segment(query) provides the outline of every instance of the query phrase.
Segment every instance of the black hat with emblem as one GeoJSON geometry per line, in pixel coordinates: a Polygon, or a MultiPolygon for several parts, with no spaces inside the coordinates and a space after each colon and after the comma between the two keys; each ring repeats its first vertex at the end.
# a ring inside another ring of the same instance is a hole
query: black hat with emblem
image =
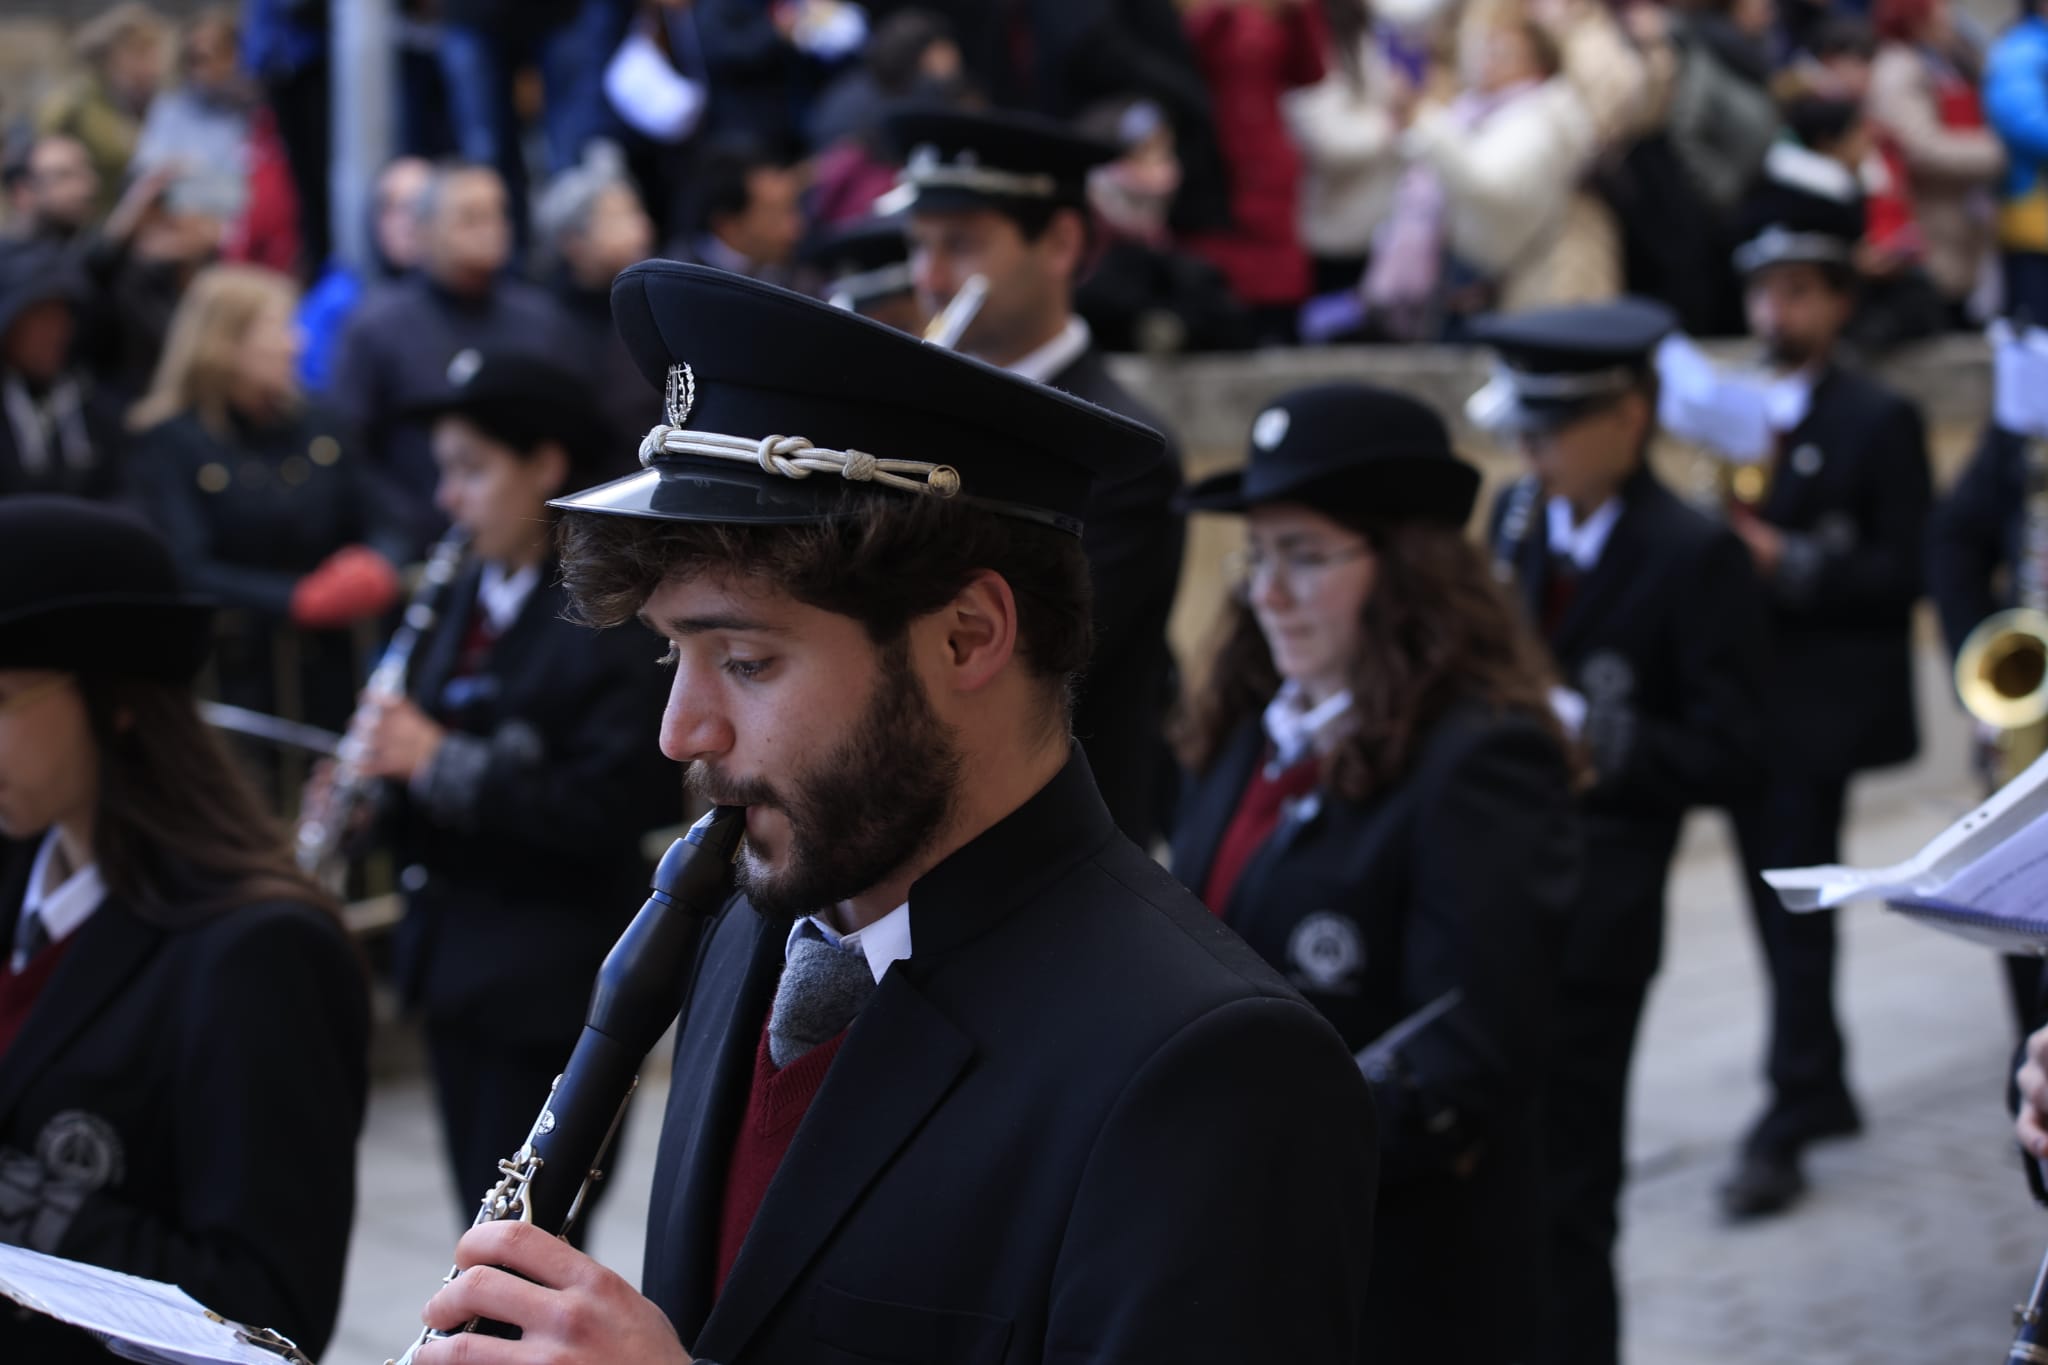
{"type": "Polygon", "coordinates": [[[667,421],[642,442],[642,472],[553,502],[563,510],[670,520],[787,524],[828,519],[862,496],[940,497],[1079,534],[1092,481],[1114,479],[1156,457],[1164,437],[1140,423],[815,299],[713,268],[653,260],[622,271],[612,287],[614,323],[641,372],[667,396],[667,421]]]}
{"type": "Polygon", "coordinates": [[[1490,381],[1467,401],[1466,415],[1478,428],[1498,432],[1554,430],[1650,382],[1657,345],[1678,328],[1677,316],[1663,304],[1643,298],[1627,297],[1615,301],[1482,316],[1471,325],[1472,338],[1495,349],[1495,370],[1490,381]]]}
{"type": "Polygon", "coordinates": [[[1246,467],[1211,476],[1194,485],[1184,501],[1190,509],[1240,513],[1254,506],[1278,502],[1303,502],[1346,522],[1432,521],[1460,527],[1469,518],[1480,483],[1479,470],[1456,455],[1444,422],[1429,406],[1396,391],[1341,381],[1285,393],[1261,411],[1253,422],[1246,467]]]}
{"type": "Polygon", "coordinates": [[[855,310],[913,293],[914,285],[909,259],[910,252],[903,219],[899,216],[873,216],[823,232],[806,248],[805,257],[822,271],[827,280],[820,294],[835,306],[855,310]]]}
{"type": "Polygon", "coordinates": [[[26,494],[0,498],[0,668],[28,668],[141,678],[180,685],[193,681],[209,652],[212,638],[213,604],[183,591],[171,552],[162,537],[134,514],[73,497],[26,494]]]}
{"type": "Polygon", "coordinates": [[[904,161],[897,188],[882,200],[888,211],[941,212],[988,208],[1011,212],[1086,206],[1089,172],[1121,154],[1116,146],[1078,135],[1060,124],[1031,114],[906,107],[887,115],[883,130],[904,161]]]}
{"type": "Polygon", "coordinates": [[[1855,247],[1865,234],[1865,208],[1861,188],[1852,172],[1833,159],[1791,143],[1779,143],[1768,152],[1759,184],[1742,207],[1738,221],[1740,241],[1733,258],[1737,271],[1746,276],[1778,264],[1807,264],[1820,266],[1841,277],[1853,272],[1855,247]]]}
{"type": "Polygon", "coordinates": [[[587,375],[527,348],[485,347],[460,350],[449,362],[443,387],[408,408],[407,415],[425,423],[450,414],[466,419],[493,440],[523,454],[551,441],[561,445],[574,469],[590,470],[617,459],[619,452],[606,449],[607,420],[596,405],[587,375]]]}

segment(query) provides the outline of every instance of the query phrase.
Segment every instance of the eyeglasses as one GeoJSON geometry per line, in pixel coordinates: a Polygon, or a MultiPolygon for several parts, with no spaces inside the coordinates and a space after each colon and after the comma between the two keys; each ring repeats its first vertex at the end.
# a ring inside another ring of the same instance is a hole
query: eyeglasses
{"type": "Polygon", "coordinates": [[[1298,547],[1268,558],[1250,545],[1233,552],[1225,560],[1226,577],[1241,598],[1255,594],[1270,575],[1277,578],[1291,596],[1300,597],[1312,593],[1323,576],[1334,566],[1368,556],[1371,548],[1362,543],[1338,548],[1298,547]]]}
{"type": "Polygon", "coordinates": [[[5,716],[25,710],[41,699],[68,685],[72,681],[68,675],[60,675],[27,688],[13,696],[0,701],[0,716],[5,716]]]}

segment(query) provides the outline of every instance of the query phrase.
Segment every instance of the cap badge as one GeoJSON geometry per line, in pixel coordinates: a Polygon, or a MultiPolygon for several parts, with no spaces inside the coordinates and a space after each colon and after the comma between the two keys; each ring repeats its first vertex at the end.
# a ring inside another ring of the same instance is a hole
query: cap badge
{"type": "Polygon", "coordinates": [[[665,392],[665,402],[668,425],[678,427],[686,424],[694,403],[695,387],[693,370],[686,362],[669,366],[665,392]]]}
{"type": "Polygon", "coordinates": [[[1260,450],[1270,451],[1277,447],[1286,436],[1291,420],[1289,412],[1283,408],[1275,407],[1262,412],[1256,419],[1252,429],[1253,444],[1260,450]]]}
{"type": "Polygon", "coordinates": [[[456,353],[449,362],[445,377],[450,386],[458,388],[466,386],[482,366],[482,356],[476,348],[464,348],[456,353]]]}

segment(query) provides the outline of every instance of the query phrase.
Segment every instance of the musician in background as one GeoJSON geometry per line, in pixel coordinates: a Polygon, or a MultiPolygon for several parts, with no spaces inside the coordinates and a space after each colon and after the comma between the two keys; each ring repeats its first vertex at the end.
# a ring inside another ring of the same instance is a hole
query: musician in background
{"type": "Polygon", "coordinates": [[[1661,960],[1667,876],[1687,809],[1742,797],[1761,780],[1764,601],[1740,541],[1683,503],[1660,481],[1647,460],[1659,406],[1651,351],[1676,322],[1663,305],[1634,300],[1479,318],[1474,333],[1498,352],[1497,378],[1467,405],[1473,420],[1521,448],[1533,470],[1499,499],[1489,522],[1496,566],[1514,585],[1562,680],[1553,705],[1582,747],[1593,780],[1583,795],[1585,865],[1564,951],[1541,1134],[1548,1225],[1549,1309],[1534,1334],[1533,1359],[1563,1365],[1609,1365],[1618,1359],[1621,1324],[1613,1257],[1624,1174],[1629,1073],[1647,992],[1661,960]]]}
{"type": "Polygon", "coordinates": [[[1772,390],[1771,423],[1776,439],[1760,498],[1730,506],[1730,524],[1747,546],[1770,599],[1772,658],[1765,689],[1770,782],[1753,797],[1731,808],[1747,876],[1750,906],[1770,970],[1769,1104],[1743,1137],[1736,1166],[1720,1191],[1724,1212],[1736,1219],[1775,1214],[1791,1204],[1805,1188],[1799,1157],[1808,1143],[1861,1132],[1834,1003],[1836,932],[1833,911],[1791,914],[1761,878],[1762,869],[1837,863],[1849,780],[1854,773],[1907,761],[1918,749],[1911,652],[1911,609],[1921,591],[1923,547],[1933,490],[1923,420],[1916,405],[1843,361],[1836,346],[1856,303],[1856,252],[1864,228],[1860,192],[1848,170],[1802,149],[1782,144],[1766,160],[1765,180],[1745,210],[1744,240],[1735,253],[1751,329],[1762,344],[1772,390]]]}
{"type": "MultiPolygon", "coordinates": [[[[366,977],[327,897],[292,866],[283,833],[198,716],[190,686],[211,645],[211,609],[182,590],[168,547],[137,519],[70,498],[25,495],[0,501],[0,946],[0,1242],[174,1283],[229,1318],[278,1330],[317,1354],[335,1322],[353,1213],[356,1145],[365,1103],[368,1006],[366,977]]],[[[7,1305],[0,1307],[0,1359],[39,1365],[89,1365],[109,1359],[97,1340],[7,1305]]]]}
{"type": "MultiPolygon", "coordinates": [[[[1951,656],[1958,655],[1972,632],[1995,613],[2020,605],[2048,611],[2048,539],[2048,523],[2033,531],[2038,543],[2029,554],[2029,526],[2040,517],[2038,477],[2029,467],[2041,454],[2040,443],[2003,424],[1993,415],[1968,466],[1933,510],[1927,546],[1927,584],[1951,656]]],[[[1979,722],[1985,742],[1976,755],[1988,784],[1995,786],[2041,752],[2041,730],[2002,738],[1979,722]]],[[[2043,968],[2040,957],[2011,955],[2002,958],[2008,994],[2021,1035],[2035,1022],[2043,968]]],[[[2001,367],[2016,359],[2006,347],[1995,358],[2001,367]]],[[[2020,383],[2048,376],[2030,372],[2020,383]]]]}
{"type": "Polygon", "coordinates": [[[227,609],[216,667],[222,701],[339,730],[349,719],[359,673],[350,625],[388,612],[401,593],[397,569],[407,550],[406,538],[384,513],[360,448],[331,412],[304,399],[298,380],[297,288],[286,276],[251,266],[227,265],[203,270],[179,304],[149,392],[130,416],[136,432],[127,470],[137,501],[167,537],[185,580],[227,609]]]}
{"type": "Polygon", "coordinates": [[[366,698],[357,720],[363,777],[390,780],[398,795],[385,824],[399,862],[407,912],[399,930],[397,976],[403,1000],[422,1014],[460,1219],[468,1224],[482,1195],[575,1043],[597,967],[643,895],[649,872],[641,837],[681,818],[680,778],[643,738],[661,713],[665,678],[655,664],[660,649],[638,631],[597,634],[566,621],[547,500],[617,454],[604,448],[605,423],[580,372],[514,350],[458,354],[446,389],[412,414],[430,426],[442,513],[470,537],[470,559],[415,652],[405,698],[366,698]]]}
{"type": "Polygon", "coordinates": [[[1440,1009],[1383,1063],[1367,1063],[1384,1142],[1364,1329],[1368,1358],[1482,1364],[1520,1360],[1543,1301],[1538,1266],[1545,1231],[1536,1125],[1550,1042],[1555,969],[1578,879],[1579,834],[1567,735],[1549,708],[1541,649],[1462,532],[1480,483],[1476,469],[1455,455],[1442,419],[1411,397],[1354,383],[1333,383],[1285,394],[1256,417],[1246,469],[1215,475],[1190,490],[1191,508],[1244,515],[1248,537],[1243,574],[1220,622],[1218,655],[1191,704],[1182,747],[1191,767],[1171,864],[1176,875],[1330,1020],[1356,1055],[1418,1013],[1440,1009]],[[1493,1310],[1472,1314],[1464,1301],[1475,1281],[1495,1286],[1493,1310]]]}
{"type": "Polygon", "coordinates": [[[1170,434],[1168,446],[1150,459],[1096,483],[1085,516],[1097,639],[1076,705],[1075,729],[1119,828],[1145,848],[1164,833],[1172,766],[1163,735],[1176,686],[1166,631],[1180,572],[1185,527],[1175,505],[1182,483],[1181,461],[1168,424],[1119,385],[1072,303],[1074,285],[1091,248],[1088,175],[1117,151],[1030,115],[909,109],[888,117],[886,131],[909,161],[893,198],[908,205],[912,271],[921,305],[935,316],[975,274],[988,281],[987,295],[957,349],[1170,434]]]}

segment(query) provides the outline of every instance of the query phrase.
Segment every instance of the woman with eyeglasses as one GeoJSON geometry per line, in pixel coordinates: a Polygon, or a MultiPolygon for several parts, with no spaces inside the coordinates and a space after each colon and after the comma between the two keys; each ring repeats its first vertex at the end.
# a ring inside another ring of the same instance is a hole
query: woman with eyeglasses
{"type": "MultiPolygon", "coordinates": [[[[365,1106],[368,1006],[365,973],[329,899],[294,868],[284,835],[198,714],[191,687],[211,641],[211,608],[181,592],[169,547],[142,523],[114,510],[66,497],[0,498],[0,1242],[175,1284],[230,1320],[281,1332],[317,1354],[334,1328],[354,1203],[355,1148],[365,1106]]],[[[0,1301],[0,1360],[63,1365],[106,1360],[97,1339],[0,1301]]]]}
{"type": "Polygon", "coordinates": [[[1577,877],[1578,837],[1569,742],[1547,704],[1548,665],[1478,550],[1463,537],[1480,476],[1454,453],[1438,415],[1407,396],[1354,384],[1328,384],[1285,395],[1256,418],[1246,468],[1205,479],[1188,496],[1192,508],[1243,515],[1247,541],[1210,673],[1190,699],[1179,740],[1190,774],[1173,848],[1173,871],[1326,1015],[1361,1059],[1384,1130],[1366,1334],[1376,1358],[1487,1364],[1515,1359],[1540,1298],[1540,1207],[1535,1119],[1557,947],[1577,877]]]}

